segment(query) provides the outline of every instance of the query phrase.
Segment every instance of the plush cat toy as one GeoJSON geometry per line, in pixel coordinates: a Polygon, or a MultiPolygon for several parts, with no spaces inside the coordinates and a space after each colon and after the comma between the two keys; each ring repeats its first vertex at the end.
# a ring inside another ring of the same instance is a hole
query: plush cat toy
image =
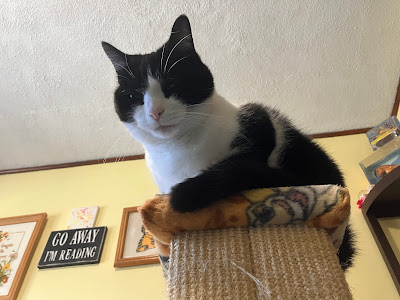
{"type": "Polygon", "coordinates": [[[309,186],[266,189],[258,189],[245,192],[224,199],[207,208],[193,212],[180,213],[171,206],[169,195],[160,195],[147,201],[139,209],[145,227],[154,237],[160,256],[169,257],[169,245],[173,235],[185,231],[218,229],[234,227],[297,224],[303,223],[309,226],[327,229],[335,247],[339,250],[350,213],[350,199],[348,190],[334,185],[326,185],[324,186],[309,186]]]}

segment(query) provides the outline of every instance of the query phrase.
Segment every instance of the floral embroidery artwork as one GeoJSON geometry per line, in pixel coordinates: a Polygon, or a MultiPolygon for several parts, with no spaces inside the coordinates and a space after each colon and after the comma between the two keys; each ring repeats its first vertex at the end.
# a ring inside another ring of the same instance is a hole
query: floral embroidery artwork
{"type": "MultiPolygon", "coordinates": [[[[0,262],[0,286],[4,285],[8,281],[10,273],[11,273],[10,265],[11,261],[9,260],[5,260],[5,259],[1,261],[0,262]]],[[[4,241],[6,242],[9,238],[9,233],[7,232],[0,231],[0,247],[4,246],[3,245],[2,242],[4,241]]],[[[3,254],[1,253],[5,251],[4,250],[0,250],[0,254],[3,254]]]]}
{"type": "Polygon", "coordinates": [[[28,223],[23,223],[8,225],[4,225],[0,226],[0,296],[7,296],[13,283],[14,279],[19,267],[36,224],[36,222],[26,222],[28,223]]]}
{"type": "Polygon", "coordinates": [[[0,287],[4,286],[8,281],[10,277],[14,270],[13,266],[13,262],[18,258],[18,252],[25,232],[6,232],[0,230],[0,287]]]}

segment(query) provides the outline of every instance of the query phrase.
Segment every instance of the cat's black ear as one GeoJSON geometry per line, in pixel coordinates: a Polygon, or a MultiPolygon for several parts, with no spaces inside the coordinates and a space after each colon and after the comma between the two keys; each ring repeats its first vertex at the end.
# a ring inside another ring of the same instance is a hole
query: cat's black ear
{"type": "Polygon", "coordinates": [[[175,44],[179,42],[180,45],[192,48],[194,49],[194,47],[191,28],[189,20],[186,15],[180,15],[175,21],[171,31],[170,40],[172,42],[175,44]]]}
{"type": "Polygon", "coordinates": [[[102,47],[114,66],[114,67],[117,72],[124,69],[126,65],[127,61],[126,54],[116,48],[110,44],[106,42],[102,41],[102,47]]]}

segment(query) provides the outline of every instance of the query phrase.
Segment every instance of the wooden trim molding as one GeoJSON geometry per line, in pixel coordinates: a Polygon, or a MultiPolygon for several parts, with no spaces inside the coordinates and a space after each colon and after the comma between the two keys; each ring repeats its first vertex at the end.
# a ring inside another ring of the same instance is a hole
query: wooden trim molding
{"type": "MultiPolygon", "coordinates": [[[[58,164],[40,166],[23,168],[3,170],[0,170],[0,175],[20,173],[38,171],[56,169],[66,168],[80,166],[90,165],[104,163],[126,161],[133,160],[144,159],[144,154],[140,155],[128,156],[123,159],[115,158],[111,158],[104,160],[92,160],[77,162],[58,164]]],[[[365,133],[372,128],[360,128],[362,129],[357,129],[324,133],[313,134],[308,136],[312,139],[333,137],[351,135],[357,134],[361,134],[365,133]]],[[[400,78],[394,103],[390,117],[394,115],[397,115],[400,103],[400,78]]]]}
{"type": "MultiPolygon", "coordinates": [[[[144,154],[140,154],[142,155],[127,156],[123,159],[118,158],[110,158],[103,160],[100,159],[76,162],[58,164],[30,167],[14,169],[0,170],[0,175],[14,174],[21,173],[39,171],[57,169],[74,167],[81,166],[98,164],[105,163],[118,162],[134,160],[144,159],[144,154]]],[[[334,132],[323,133],[308,135],[312,139],[323,138],[341,136],[365,133],[372,128],[361,128],[363,129],[358,129],[342,131],[334,132]]]]}
{"type": "MultiPolygon", "coordinates": [[[[365,128],[349,130],[332,132],[315,134],[310,135],[308,136],[312,139],[322,138],[333,137],[349,135],[360,134],[365,133],[371,129],[373,129],[371,127],[369,128],[365,128]]],[[[396,94],[395,99],[390,116],[387,117],[390,117],[398,114],[400,103],[400,79],[399,77],[399,81],[396,94]]]]}
{"type": "Polygon", "coordinates": [[[400,101],[400,78],[399,81],[396,95],[395,100],[394,102],[392,111],[391,116],[399,114],[398,113],[400,101]]]}
{"type": "Polygon", "coordinates": [[[312,139],[323,138],[331,137],[344,136],[348,135],[361,134],[365,133],[371,129],[372,128],[360,128],[362,129],[357,129],[341,131],[324,133],[314,134],[308,136],[312,139]]]}
{"type": "Polygon", "coordinates": [[[103,160],[97,159],[99,160],[92,160],[77,162],[66,163],[58,164],[48,165],[33,167],[20,168],[16,169],[0,170],[0,175],[12,174],[30,172],[46,170],[66,168],[81,166],[99,164],[103,163],[118,162],[143,159],[144,158],[144,154],[140,155],[128,156],[122,159],[118,158],[110,158],[103,160]]]}

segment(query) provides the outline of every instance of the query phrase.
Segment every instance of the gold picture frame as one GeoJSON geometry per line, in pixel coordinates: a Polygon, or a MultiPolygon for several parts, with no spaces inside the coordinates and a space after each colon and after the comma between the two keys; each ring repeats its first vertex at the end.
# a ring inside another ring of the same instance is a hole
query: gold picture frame
{"type": "Polygon", "coordinates": [[[38,243],[43,231],[47,218],[47,213],[34,214],[3,218],[0,219],[0,277],[1,281],[0,288],[0,300],[12,300],[16,299],[38,243]]]}
{"type": "Polygon", "coordinates": [[[124,208],[123,211],[117,247],[115,259],[114,263],[114,267],[120,268],[125,267],[159,263],[159,257],[156,250],[154,240],[150,234],[144,229],[137,206],[133,207],[124,208]],[[136,247],[136,253],[134,252],[136,247]]]}

